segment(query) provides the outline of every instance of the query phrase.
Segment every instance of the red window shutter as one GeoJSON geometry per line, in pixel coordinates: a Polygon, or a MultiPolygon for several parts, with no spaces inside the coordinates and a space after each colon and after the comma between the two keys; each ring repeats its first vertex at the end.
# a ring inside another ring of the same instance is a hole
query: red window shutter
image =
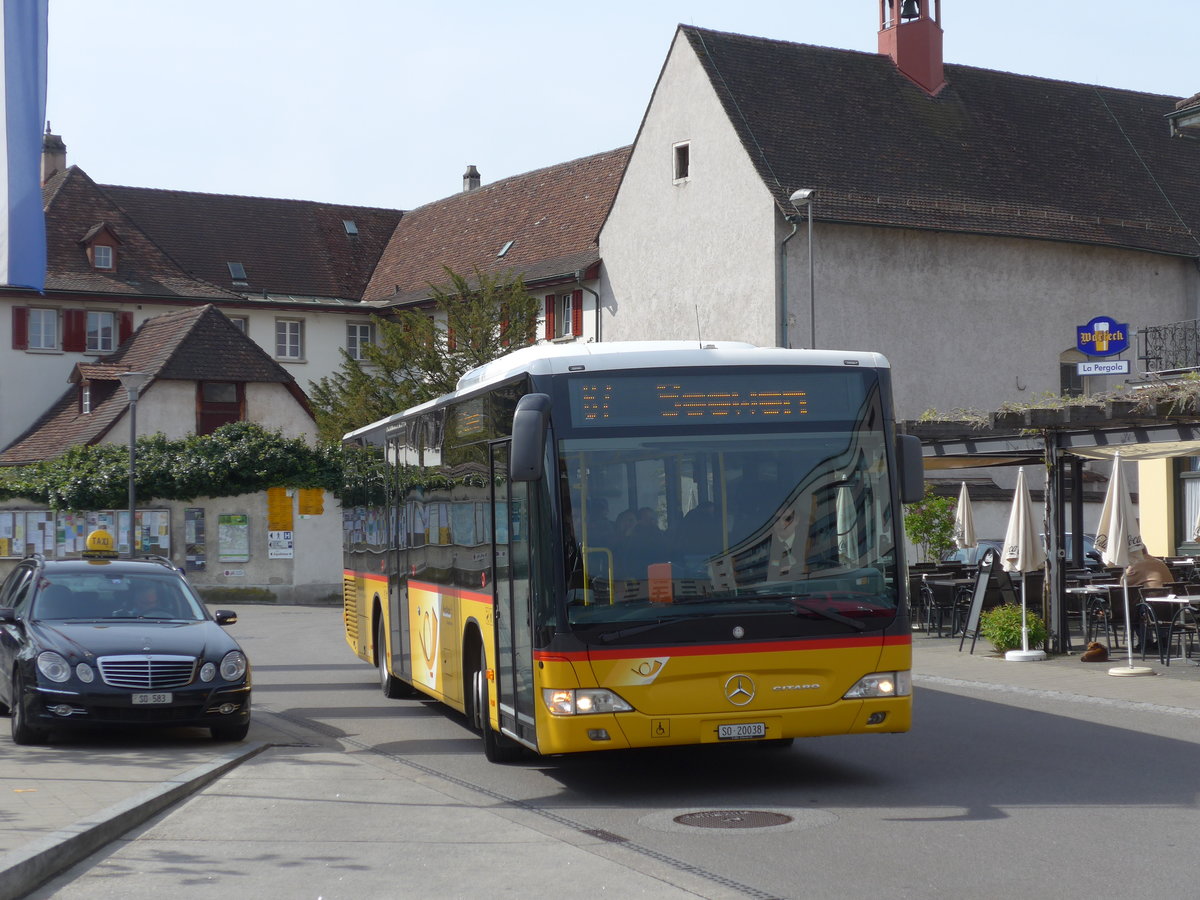
{"type": "Polygon", "coordinates": [[[23,350],[28,349],[28,307],[14,307],[12,311],[12,349],[23,350]]]}
{"type": "Polygon", "coordinates": [[[132,335],[134,330],[133,323],[133,311],[122,311],[118,313],[118,344],[123,343],[132,335]]]}
{"type": "Polygon", "coordinates": [[[453,351],[457,349],[456,333],[453,327],[447,326],[447,344],[448,350],[453,351]]]}
{"type": "Polygon", "coordinates": [[[509,327],[509,323],[507,319],[501,321],[500,332],[501,345],[506,347],[510,345],[509,327]]]}
{"type": "Polygon", "coordinates": [[[552,340],[555,336],[555,295],[552,294],[545,297],[545,340],[552,340]]]}
{"type": "Polygon", "coordinates": [[[582,336],[583,332],[583,290],[576,290],[572,292],[572,334],[576,336],[582,336]]]}
{"type": "Polygon", "coordinates": [[[80,309],[64,309],[63,318],[64,324],[62,345],[65,352],[84,352],[86,348],[86,337],[87,315],[86,310],[80,309]]]}

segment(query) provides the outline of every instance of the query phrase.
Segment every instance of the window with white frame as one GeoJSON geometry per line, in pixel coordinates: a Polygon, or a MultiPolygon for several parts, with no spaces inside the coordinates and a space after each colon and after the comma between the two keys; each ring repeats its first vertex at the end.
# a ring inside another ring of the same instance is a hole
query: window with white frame
{"type": "Polygon", "coordinates": [[[59,349],[59,310],[44,308],[29,308],[27,316],[27,348],[33,350],[54,350],[59,349]]]}
{"type": "Polygon", "coordinates": [[[299,360],[304,358],[304,321],[297,319],[276,319],[276,358],[288,360],[299,360]]]}
{"type": "Polygon", "coordinates": [[[87,311],[86,335],[86,352],[109,352],[115,349],[116,319],[115,313],[111,311],[87,311]]]}
{"type": "Polygon", "coordinates": [[[91,387],[89,383],[84,383],[81,385],[80,406],[82,414],[90,414],[91,410],[91,387]]]}
{"type": "Polygon", "coordinates": [[[93,245],[93,254],[94,266],[96,269],[109,270],[113,269],[113,248],[109,246],[100,244],[93,245]]]}
{"type": "Polygon", "coordinates": [[[347,327],[347,338],[346,347],[348,355],[353,359],[360,361],[364,359],[363,348],[374,343],[374,324],[364,322],[348,322],[347,327]]]}
{"type": "Polygon", "coordinates": [[[565,293],[557,296],[555,303],[555,337],[567,337],[573,335],[574,310],[572,293],[565,293]]]}
{"type": "Polygon", "coordinates": [[[248,334],[248,317],[244,316],[229,315],[228,318],[243,334],[248,334]]]}

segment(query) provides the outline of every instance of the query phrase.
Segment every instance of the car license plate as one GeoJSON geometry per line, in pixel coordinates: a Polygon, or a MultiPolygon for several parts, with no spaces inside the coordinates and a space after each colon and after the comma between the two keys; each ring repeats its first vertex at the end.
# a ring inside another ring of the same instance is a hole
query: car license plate
{"type": "Polygon", "coordinates": [[[172,702],[173,696],[171,692],[160,692],[158,693],[138,693],[132,695],[132,701],[134,705],[168,704],[172,702]]]}
{"type": "Polygon", "coordinates": [[[723,724],[718,726],[718,738],[722,740],[733,740],[761,738],[766,736],[766,723],[741,723],[739,724],[723,724]]]}

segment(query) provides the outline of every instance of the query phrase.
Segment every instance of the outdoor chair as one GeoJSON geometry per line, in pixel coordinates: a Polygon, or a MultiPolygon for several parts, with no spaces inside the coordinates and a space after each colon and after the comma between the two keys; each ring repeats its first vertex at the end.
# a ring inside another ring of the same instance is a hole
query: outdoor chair
{"type": "MultiPolygon", "coordinates": [[[[1159,618],[1152,607],[1147,602],[1139,602],[1134,614],[1142,661],[1146,659],[1148,649],[1152,643],[1158,654],[1160,663],[1168,667],[1173,654],[1174,637],[1177,633],[1174,627],[1176,621],[1159,618]]],[[[1180,656],[1183,649],[1181,639],[1180,656]]]]}
{"type": "Polygon", "coordinates": [[[1103,635],[1108,641],[1110,649],[1120,648],[1119,629],[1114,621],[1111,599],[1107,596],[1091,596],[1086,599],[1085,614],[1086,629],[1085,638],[1085,644],[1095,641],[1103,635]]]}

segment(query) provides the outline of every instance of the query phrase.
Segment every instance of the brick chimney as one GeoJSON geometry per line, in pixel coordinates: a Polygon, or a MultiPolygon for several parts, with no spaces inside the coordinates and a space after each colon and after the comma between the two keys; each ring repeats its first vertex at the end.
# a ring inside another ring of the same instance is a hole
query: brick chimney
{"type": "Polygon", "coordinates": [[[899,70],[929,94],[934,96],[945,84],[943,69],[943,32],[939,24],[941,0],[879,0],[880,28],[878,39],[879,52],[890,56],[899,70]]]}
{"type": "Polygon", "coordinates": [[[41,165],[41,181],[43,185],[56,174],[66,170],[66,147],[60,136],[50,133],[50,122],[47,122],[43,142],[41,165]]]}
{"type": "Polygon", "coordinates": [[[463,176],[463,192],[470,192],[478,189],[481,185],[481,177],[475,165],[468,165],[467,169],[463,176]]]}

